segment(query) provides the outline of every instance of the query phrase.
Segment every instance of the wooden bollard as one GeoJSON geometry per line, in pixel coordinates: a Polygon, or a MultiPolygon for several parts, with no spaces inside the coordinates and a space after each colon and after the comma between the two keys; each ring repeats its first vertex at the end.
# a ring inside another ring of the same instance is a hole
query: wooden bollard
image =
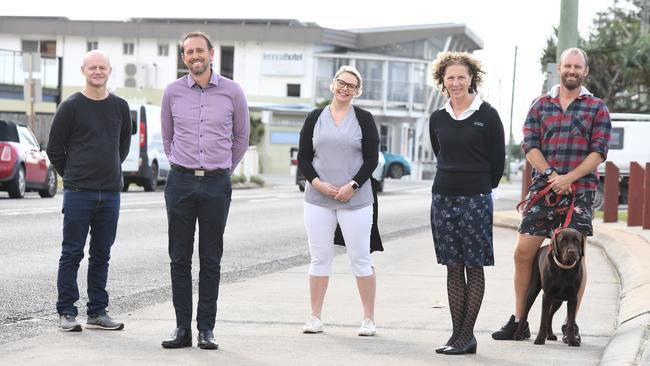
{"type": "Polygon", "coordinates": [[[605,167],[604,190],[604,209],[603,222],[608,223],[617,222],[618,218],[619,190],[619,169],[612,161],[607,161],[605,167]]]}
{"type": "Polygon", "coordinates": [[[650,230],[650,163],[645,163],[645,172],[644,177],[645,175],[644,183],[643,187],[645,191],[643,195],[643,230],[650,230]]]}
{"type": "Polygon", "coordinates": [[[644,169],[636,162],[630,162],[630,170],[628,194],[628,215],[627,226],[641,226],[642,224],[644,189],[644,169]]]}

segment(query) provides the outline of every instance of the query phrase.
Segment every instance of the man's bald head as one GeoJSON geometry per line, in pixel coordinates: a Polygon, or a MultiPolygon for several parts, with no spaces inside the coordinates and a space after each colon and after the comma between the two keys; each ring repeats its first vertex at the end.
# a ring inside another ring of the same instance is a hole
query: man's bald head
{"type": "Polygon", "coordinates": [[[108,66],[110,67],[110,60],[108,56],[103,52],[99,50],[92,50],[88,52],[87,52],[83,59],[82,67],[86,66],[90,63],[103,63],[108,66]]]}
{"type": "Polygon", "coordinates": [[[86,88],[105,88],[112,71],[109,59],[107,55],[101,51],[97,50],[92,50],[85,55],[83,59],[83,63],[81,67],[81,71],[86,80],[86,88]]]}

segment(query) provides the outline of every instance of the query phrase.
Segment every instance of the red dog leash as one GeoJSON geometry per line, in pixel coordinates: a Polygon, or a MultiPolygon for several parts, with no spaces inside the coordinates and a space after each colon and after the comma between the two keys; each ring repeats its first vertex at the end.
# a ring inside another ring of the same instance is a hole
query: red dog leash
{"type": "MultiPolygon", "coordinates": [[[[558,261],[556,249],[554,244],[556,236],[561,230],[568,227],[571,221],[575,206],[575,196],[576,188],[574,184],[571,184],[571,188],[572,196],[570,204],[567,210],[566,216],[564,224],[554,230],[551,239],[550,248],[553,253],[554,262],[563,269],[569,269],[574,267],[577,262],[571,265],[564,265],[558,261]]],[[[524,212],[527,208],[531,207],[541,199],[544,198],[545,202],[550,207],[556,206],[561,200],[562,195],[555,195],[555,200],[551,201],[551,187],[549,183],[547,186],[531,198],[524,200],[517,204],[516,208],[518,212],[524,212]]]]}

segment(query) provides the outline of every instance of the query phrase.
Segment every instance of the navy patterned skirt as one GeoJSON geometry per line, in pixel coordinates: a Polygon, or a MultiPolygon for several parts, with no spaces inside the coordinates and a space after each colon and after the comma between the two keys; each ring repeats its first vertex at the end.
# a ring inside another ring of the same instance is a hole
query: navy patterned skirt
{"type": "Polygon", "coordinates": [[[491,194],[483,194],[471,196],[448,196],[432,193],[431,224],[437,262],[443,265],[464,265],[468,267],[494,266],[493,239],[493,204],[491,194]]]}

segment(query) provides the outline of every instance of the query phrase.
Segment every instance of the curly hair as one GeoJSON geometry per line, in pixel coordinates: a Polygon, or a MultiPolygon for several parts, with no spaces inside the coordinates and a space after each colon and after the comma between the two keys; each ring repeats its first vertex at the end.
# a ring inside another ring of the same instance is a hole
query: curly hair
{"type": "Polygon", "coordinates": [[[444,77],[447,67],[451,65],[462,65],[466,66],[471,77],[471,82],[469,88],[469,93],[476,93],[483,81],[483,76],[485,73],[482,68],[482,63],[471,54],[466,52],[440,52],[434,62],[432,68],[434,81],[444,95],[448,97],[450,96],[448,91],[444,85],[444,77]]]}

